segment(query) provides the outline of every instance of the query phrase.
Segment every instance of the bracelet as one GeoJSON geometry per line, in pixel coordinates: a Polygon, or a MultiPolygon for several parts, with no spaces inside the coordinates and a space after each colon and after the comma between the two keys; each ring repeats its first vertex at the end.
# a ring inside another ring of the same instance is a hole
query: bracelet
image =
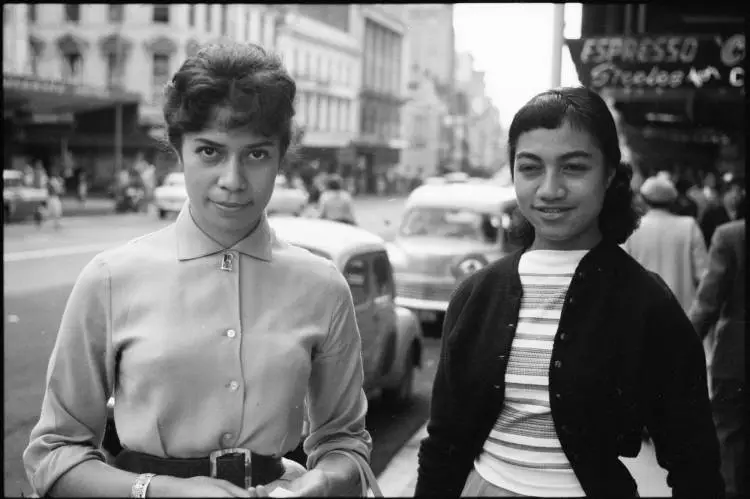
{"type": "Polygon", "coordinates": [[[146,473],[144,474],[140,474],[136,479],[132,487],[130,496],[131,498],[144,499],[146,498],[146,492],[151,480],[157,475],[150,473],[146,473]]]}

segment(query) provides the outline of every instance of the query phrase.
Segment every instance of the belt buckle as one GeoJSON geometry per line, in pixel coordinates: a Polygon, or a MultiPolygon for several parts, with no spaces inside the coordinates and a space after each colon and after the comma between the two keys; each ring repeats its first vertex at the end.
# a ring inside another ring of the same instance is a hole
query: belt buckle
{"type": "Polygon", "coordinates": [[[245,488],[248,489],[252,486],[251,459],[251,451],[244,448],[229,448],[225,449],[221,449],[211,452],[209,456],[210,464],[210,477],[215,478],[217,477],[217,458],[229,454],[243,454],[245,463],[245,488]]]}

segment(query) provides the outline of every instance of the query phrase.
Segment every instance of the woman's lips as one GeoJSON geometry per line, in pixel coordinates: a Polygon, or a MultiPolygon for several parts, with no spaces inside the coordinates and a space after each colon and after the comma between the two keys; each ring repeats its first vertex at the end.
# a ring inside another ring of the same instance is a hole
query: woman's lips
{"type": "Polygon", "coordinates": [[[224,211],[238,211],[252,204],[252,202],[244,203],[236,203],[218,202],[214,201],[214,204],[224,211]]]}
{"type": "Polygon", "coordinates": [[[561,218],[565,216],[573,208],[565,207],[548,207],[535,207],[534,209],[540,213],[541,218],[548,220],[556,220],[561,218]]]}

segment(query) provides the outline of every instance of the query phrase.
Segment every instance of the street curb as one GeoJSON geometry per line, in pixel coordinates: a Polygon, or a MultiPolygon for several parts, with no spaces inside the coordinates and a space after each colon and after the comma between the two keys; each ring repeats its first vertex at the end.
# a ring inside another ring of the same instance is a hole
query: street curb
{"type": "Polygon", "coordinates": [[[413,497],[417,478],[418,454],[420,443],[427,435],[426,422],[409,440],[390,461],[387,467],[378,477],[378,482],[385,497],[413,497]]]}

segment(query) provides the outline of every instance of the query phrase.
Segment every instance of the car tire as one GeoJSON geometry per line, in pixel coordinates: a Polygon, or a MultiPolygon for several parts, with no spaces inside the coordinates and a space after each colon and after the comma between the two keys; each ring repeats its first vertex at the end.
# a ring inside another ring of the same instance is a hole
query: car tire
{"type": "Polygon", "coordinates": [[[166,218],[168,214],[167,210],[161,209],[158,210],[158,215],[159,219],[163,219],[162,220],[166,218]]]}
{"type": "Polygon", "coordinates": [[[392,406],[402,405],[410,401],[414,393],[415,372],[414,357],[414,347],[411,347],[407,353],[405,360],[405,364],[403,374],[397,386],[392,388],[384,389],[382,394],[384,402],[392,406]]]}

